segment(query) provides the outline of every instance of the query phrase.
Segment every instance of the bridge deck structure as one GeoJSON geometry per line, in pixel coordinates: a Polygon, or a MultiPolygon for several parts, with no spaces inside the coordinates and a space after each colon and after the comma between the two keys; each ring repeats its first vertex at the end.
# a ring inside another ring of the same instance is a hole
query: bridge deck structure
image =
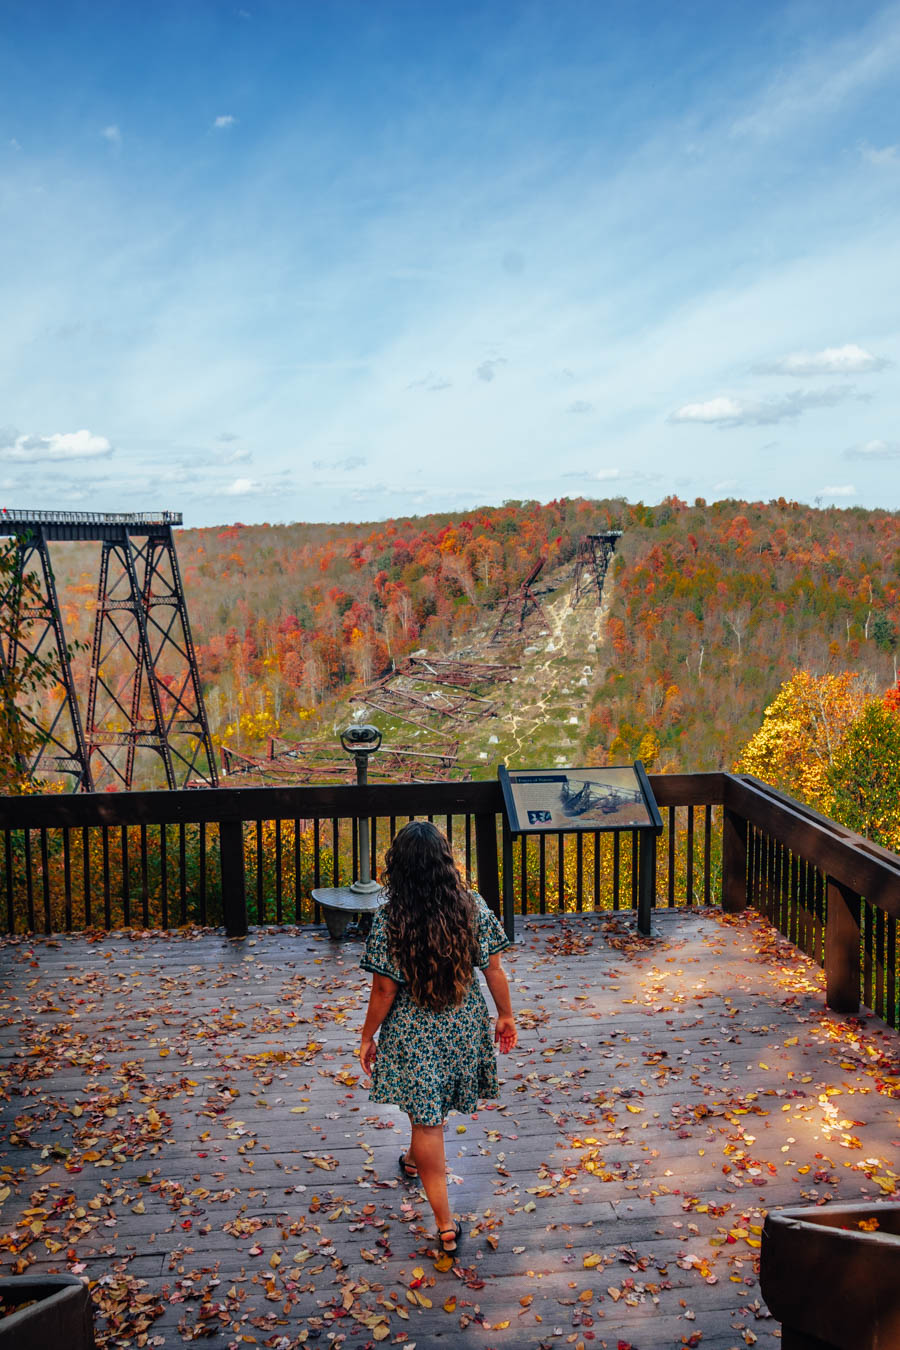
{"type": "Polygon", "coordinates": [[[355,1056],[369,982],[358,968],[360,942],[331,943],[322,928],[253,930],[240,941],[210,930],[7,939],[0,949],[0,1051],[6,1096],[0,1141],[1,1273],[75,1270],[93,1285],[98,1329],[115,1345],[304,1346],[522,1347],[776,1349],[779,1329],[761,1301],[757,1271],[763,1214],[771,1207],[898,1195],[898,1035],[873,1015],[842,1016],[825,1008],[822,972],[757,915],[678,909],[655,914],[653,937],[641,938],[625,913],[517,918],[517,943],[505,954],[520,1031],[519,1048],[501,1061],[501,1097],[472,1116],[451,1116],[446,1132],[452,1203],[464,1222],[460,1257],[450,1268],[436,1254],[429,1213],[418,1187],[399,1178],[396,1158],[408,1139],[399,1111],[369,1103],[355,1056]]]}

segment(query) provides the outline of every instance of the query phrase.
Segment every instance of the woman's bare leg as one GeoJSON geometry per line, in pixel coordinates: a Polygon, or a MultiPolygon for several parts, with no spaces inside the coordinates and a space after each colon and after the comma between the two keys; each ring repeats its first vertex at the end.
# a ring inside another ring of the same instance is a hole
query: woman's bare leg
{"type": "Polygon", "coordinates": [[[425,1125],[411,1121],[411,1131],[412,1141],[407,1156],[418,1169],[420,1179],[433,1212],[437,1229],[445,1231],[454,1227],[454,1221],[451,1216],[447,1186],[443,1123],[437,1126],[425,1125]]]}

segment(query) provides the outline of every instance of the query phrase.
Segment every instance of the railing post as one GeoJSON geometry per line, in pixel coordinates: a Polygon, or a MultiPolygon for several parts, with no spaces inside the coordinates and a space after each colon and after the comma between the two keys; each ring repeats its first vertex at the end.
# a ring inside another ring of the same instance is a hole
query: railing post
{"type": "Polygon", "coordinates": [[[476,863],[478,878],[478,891],[491,910],[499,917],[501,912],[497,842],[496,814],[490,813],[476,813],[474,817],[475,830],[476,863]]]}
{"type": "Polygon", "coordinates": [[[747,882],[748,824],[746,819],[730,809],[724,808],[723,814],[722,885],[722,907],[724,912],[737,913],[747,909],[747,882]]]}
{"type": "Polygon", "coordinates": [[[221,821],[219,828],[222,902],[225,931],[228,937],[244,937],[248,931],[242,822],[238,820],[221,821]]]}
{"type": "Polygon", "coordinates": [[[513,856],[512,837],[505,813],[502,820],[502,842],[503,860],[502,891],[503,911],[502,920],[506,935],[511,943],[515,941],[515,902],[513,868],[513,856]]]}
{"type": "Polygon", "coordinates": [[[833,1011],[850,1014],[858,1013],[860,1004],[860,896],[828,875],[827,880],[827,903],[825,944],[826,1004],[833,1011]]]}
{"type": "Polygon", "coordinates": [[[648,829],[638,831],[639,863],[639,881],[637,919],[637,930],[643,936],[651,936],[651,918],[655,897],[655,875],[656,833],[648,829]]]}

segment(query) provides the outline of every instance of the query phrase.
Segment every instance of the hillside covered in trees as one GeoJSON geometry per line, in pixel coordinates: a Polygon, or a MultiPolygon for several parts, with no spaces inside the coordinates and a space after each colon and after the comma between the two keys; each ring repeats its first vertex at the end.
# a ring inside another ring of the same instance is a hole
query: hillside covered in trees
{"type": "MultiPolygon", "coordinates": [[[[609,501],[508,502],[502,507],[360,525],[231,526],[178,533],[179,554],[214,738],[239,749],[262,749],[270,734],[333,738],[333,722],[349,697],[411,651],[481,653],[490,659],[523,660],[542,643],[540,624],[502,649],[485,645],[501,601],[543,556],[546,605],[567,606],[578,541],[587,532],[623,529],[607,581],[597,650],[564,653],[591,671],[587,688],[579,692],[575,734],[582,760],[641,758],[658,770],[731,768],[781,686],[795,672],[853,671],[873,693],[895,684],[900,607],[900,519],[893,513],[855,509],[814,510],[798,503],[683,502],[673,497],[656,506],[609,501]]],[[[83,546],[64,545],[55,558],[70,637],[88,637],[97,567],[83,546]]],[[[476,734],[487,740],[491,728],[484,721],[476,734]]]]}

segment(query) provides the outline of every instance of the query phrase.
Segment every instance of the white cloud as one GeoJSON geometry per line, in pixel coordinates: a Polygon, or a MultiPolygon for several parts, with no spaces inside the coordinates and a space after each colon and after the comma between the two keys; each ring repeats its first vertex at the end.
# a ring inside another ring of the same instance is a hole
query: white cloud
{"type": "Polygon", "coordinates": [[[102,129],[100,134],[109,144],[117,148],[121,146],[122,140],[121,130],[117,124],[110,124],[102,129]]]}
{"type": "Polygon", "coordinates": [[[604,483],[611,482],[611,479],[623,477],[621,468],[572,468],[567,474],[563,474],[563,478],[586,478],[595,483],[604,483]]]}
{"type": "Polygon", "coordinates": [[[847,484],[845,485],[836,485],[826,486],[821,489],[820,495],[824,497],[851,497],[857,495],[855,486],[847,484]]]}
{"type": "Polygon", "coordinates": [[[252,451],[246,449],[236,449],[225,455],[219,462],[225,466],[248,461],[252,459],[252,451]]]}
{"type": "Polygon", "coordinates": [[[251,496],[263,492],[263,486],[259,481],[246,478],[237,478],[230,484],[221,489],[219,495],[230,496],[251,496]]]}
{"type": "Polygon", "coordinates": [[[237,121],[236,117],[230,114],[218,115],[214,120],[213,125],[213,129],[227,129],[235,125],[237,121]]]}
{"type": "Polygon", "coordinates": [[[566,412],[574,414],[585,414],[593,411],[593,404],[588,401],[579,399],[568,405],[566,412]]]}
{"type": "Polygon", "coordinates": [[[886,359],[876,356],[855,344],[847,344],[840,347],[830,347],[817,352],[799,352],[790,354],[774,362],[757,365],[754,369],[758,373],[772,373],[793,376],[812,376],[820,374],[833,374],[844,375],[869,373],[885,369],[890,364],[886,359]]]}
{"type": "Polygon", "coordinates": [[[873,439],[849,448],[844,452],[844,458],[866,461],[877,461],[900,458],[900,442],[889,442],[879,439],[873,439]]]}
{"type": "Polygon", "coordinates": [[[767,400],[742,399],[729,396],[719,396],[705,402],[686,404],[671,413],[667,420],[671,422],[699,423],[731,427],[771,425],[789,419],[794,419],[810,408],[833,406],[852,396],[855,392],[852,386],[832,386],[822,391],[799,391],[767,400]]]}
{"type": "Polygon", "coordinates": [[[864,143],[860,148],[861,155],[868,162],[878,166],[895,166],[900,165],[900,145],[894,144],[877,147],[864,143]]]}
{"type": "Polygon", "coordinates": [[[7,441],[5,445],[0,446],[0,459],[11,461],[36,462],[77,460],[107,457],[113,454],[113,446],[107,438],[95,435],[86,429],[69,433],[57,433],[46,436],[34,435],[21,435],[7,441]]]}

